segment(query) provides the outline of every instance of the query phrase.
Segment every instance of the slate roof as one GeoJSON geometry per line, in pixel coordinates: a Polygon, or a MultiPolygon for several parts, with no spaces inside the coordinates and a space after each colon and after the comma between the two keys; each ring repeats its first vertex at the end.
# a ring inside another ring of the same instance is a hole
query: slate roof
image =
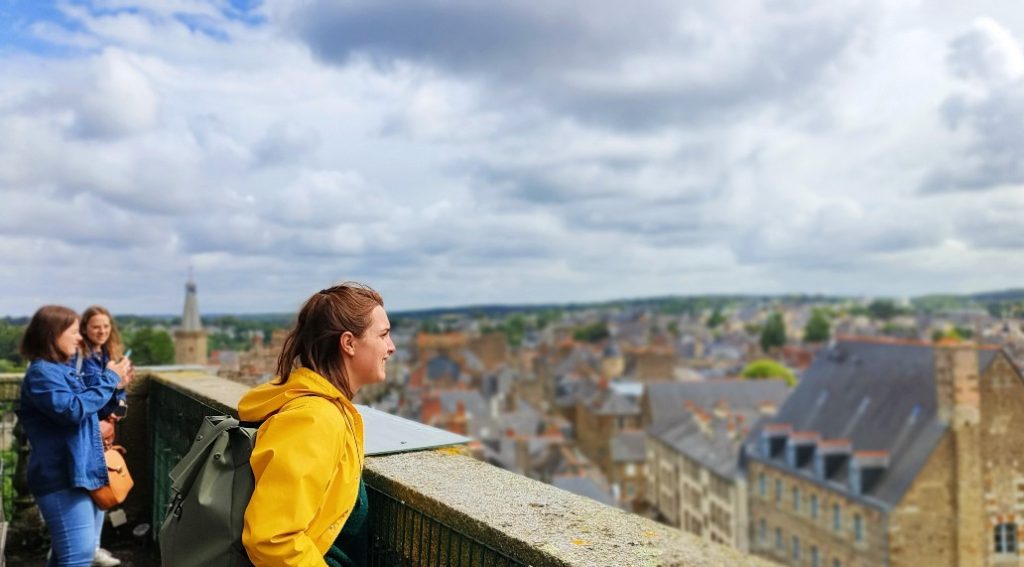
{"type": "MultiPolygon", "coordinates": [[[[731,412],[756,414],[762,402],[766,401],[781,405],[791,391],[782,380],[759,380],[714,379],[705,381],[689,382],[654,382],[646,384],[646,390],[644,403],[649,405],[652,424],[677,418],[688,413],[685,409],[685,401],[690,401],[707,411],[712,411],[716,403],[721,400],[727,403],[731,412]]],[[[746,424],[752,425],[752,421],[747,419],[746,424]]]]}
{"type": "Polygon", "coordinates": [[[733,479],[739,471],[739,454],[743,437],[730,438],[726,426],[726,421],[715,417],[710,420],[708,433],[702,429],[696,417],[687,411],[673,419],[658,422],[650,426],[647,431],[652,437],[701,464],[704,467],[723,477],[733,479]]]}
{"type": "Polygon", "coordinates": [[[436,380],[446,376],[450,376],[454,379],[458,379],[460,374],[460,369],[458,363],[446,356],[442,355],[438,355],[428,360],[426,371],[428,380],[436,380]]]}
{"type": "MultiPolygon", "coordinates": [[[[771,459],[759,454],[760,427],[753,430],[746,440],[745,451],[749,457],[818,482],[834,490],[847,491],[847,495],[862,502],[889,509],[898,504],[945,433],[948,425],[938,418],[934,379],[935,375],[934,349],[931,345],[848,340],[839,342],[820,352],[803,376],[798,386],[772,419],[762,423],[790,424],[793,431],[817,431],[822,439],[848,439],[853,451],[887,451],[890,456],[889,465],[869,496],[849,493],[843,476],[826,483],[816,479],[811,469],[794,470],[784,459],[771,459]]],[[[978,350],[979,373],[984,372],[998,352],[993,350],[978,350]]]]}
{"type": "Polygon", "coordinates": [[[585,403],[596,415],[608,415],[625,416],[638,415],[642,412],[639,403],[639,397],[608,387],[608,388],[596,390],[590,398],[586,399],[585,403]]]}
{"type": "Polygon", "coordinates": [[[561,476],[553,479],[552,485],[578,495],[588,497],[602,503],[615,506],[616,504],[611,494],[591,479],[583,476],[561,476]]]}
{"type": "Polygon", "coordinates": [[[645,443],[645,435],[644,431],[622,431],[613,437],[610,441],[611,454],[613,462],[619,463],[642,462],[646,460],[645,443]]]}

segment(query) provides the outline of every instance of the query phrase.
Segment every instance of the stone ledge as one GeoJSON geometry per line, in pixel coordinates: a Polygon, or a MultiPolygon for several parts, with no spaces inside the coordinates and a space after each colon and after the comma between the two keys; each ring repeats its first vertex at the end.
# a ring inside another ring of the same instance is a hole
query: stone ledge
{"type": "Polygon", "coordinates": [[[675,529],[461,455],[456,451],[442,449],[367,458],[365,476],[368,483],[413,507],[527,564],[578,567],[589,566],[765,566],[774,564],[729,548],[709,543],[675,529]]]}

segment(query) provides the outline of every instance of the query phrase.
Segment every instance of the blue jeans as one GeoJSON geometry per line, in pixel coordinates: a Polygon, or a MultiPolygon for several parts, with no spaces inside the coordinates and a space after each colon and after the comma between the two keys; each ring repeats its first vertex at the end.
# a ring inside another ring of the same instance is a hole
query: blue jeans
{"type": "Polygon", "coordinates": [[[52,554],[48,562],[48,567],[90,567],[96,548],[97,524],[102,525],[103,512],[97,508],[88,492],[81,488],[70,488],[35,497],[36,501],[50,534],[52,554]]]}

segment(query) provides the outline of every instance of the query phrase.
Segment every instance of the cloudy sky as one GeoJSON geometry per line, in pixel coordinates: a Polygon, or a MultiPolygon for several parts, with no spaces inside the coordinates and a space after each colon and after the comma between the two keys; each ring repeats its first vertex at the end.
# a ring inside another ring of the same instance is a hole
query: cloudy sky
{"type": "Polygon", "coordinates": [[[187,0],[39,2],[0,0],[0,314],[27,315],[44,302],[62,302],[79,309],[98,301],[118,312],[165,313],[180,311],[189,267],[193,267],[204,312],[290,311],[318,288],[347,278],[370,283],[394,310],[470,304],[594,300],[667,294],[796,292],[906,296],[934,292],[972,292],[1024,286],[1024,9],[1018,0],[831,0],[663,0],[603,1],[350,0],[210,1],[187,0]]]}

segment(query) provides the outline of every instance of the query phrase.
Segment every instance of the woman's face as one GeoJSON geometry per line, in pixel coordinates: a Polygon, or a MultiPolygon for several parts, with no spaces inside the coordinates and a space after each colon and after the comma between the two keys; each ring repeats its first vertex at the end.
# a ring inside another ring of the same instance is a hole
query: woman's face
{"type": "Polygon", "coordinates": [[[354,352],[351,357],[349,376],[354,389],[367,384],[382,382],[386,379],[386,361],[395,350],[390,334],[390,324],[384,308],[378,305],[373,310],[371,314],[371,323],[361,337],[355,338],[353,346],[354,352]]]}
{"type": "Polygon", "coordinates": [[[79,321],[76,319],[73,323],[58,336],[56,343],[58,350],[69,358],[75,354],[81,341],[81,336],[79,328],[79,321]]]}
{"type": "Polygon", "coordinates": [[[88,320],[86,327],[86,336],[91,344],[97,347],[104,346],[109,339],[111,332],[111,322],[109,317],[104,314],[96,314],[88,320]]]}

